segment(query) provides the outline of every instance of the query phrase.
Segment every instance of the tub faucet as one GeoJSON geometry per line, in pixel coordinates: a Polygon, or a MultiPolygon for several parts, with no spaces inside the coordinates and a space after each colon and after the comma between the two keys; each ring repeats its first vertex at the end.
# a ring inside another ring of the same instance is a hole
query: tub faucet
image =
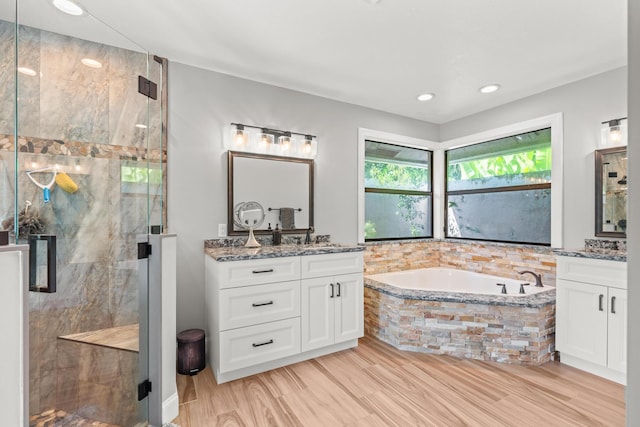
{"type": "Polygon", "coordinates": [[[543,287],[542,281],[541,274],[536,274],[535,272],[527,270],[523,271],[518,272],[518,274],[524,274],[528,273],[533,275],[535,278],[536,282],[535,286],[538,287],[543,287]]]}

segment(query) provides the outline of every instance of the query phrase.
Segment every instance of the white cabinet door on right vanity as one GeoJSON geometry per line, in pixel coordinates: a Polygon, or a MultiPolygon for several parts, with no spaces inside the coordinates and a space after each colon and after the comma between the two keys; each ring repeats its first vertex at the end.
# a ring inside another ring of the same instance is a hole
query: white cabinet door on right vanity
{"type": "Polygon", "coordinates": [[[613,288],[609,288],[609,302],[608,333],[608,367],[620,372],[625,373],[627,369],[627,314],[627,290],[613,288]]]}
{"type": "Polygon", "coordinates": [[[558,350],[579,358],[603,366],[607,366],[607,300],[608,290],[606,286],[594,285],[558,279],[556,287],[556,302],[557,306],[556,319],[557,324],[556,333],[556,346],[558,350]]]}
{"type": "Polygon", "coordinates": [[[335,310],[335,342],[337,343],[358,338],[363,336],[363,312],[364,308],[363,297],[363,275],[359,273],[340,275],[335,277],[336,287],[335,310]]]}
{"type": "Polygon", "coordinates": [[[301,282],[301,325],[302,329],[301,342],[301,348],[303,352],[323,347],[334,344],[334,310],[335,286],[332,278],[328,277],[319,277],[321,278],[303,279],[301,282]]]}

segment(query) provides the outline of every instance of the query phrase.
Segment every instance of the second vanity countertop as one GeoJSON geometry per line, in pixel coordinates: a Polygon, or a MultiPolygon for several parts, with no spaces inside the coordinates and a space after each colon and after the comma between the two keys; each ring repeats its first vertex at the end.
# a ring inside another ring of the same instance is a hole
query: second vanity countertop
{"type": "Polygon", "coordinates": [[[616,261],[623,262],[627,262],[627,255],[626,251],[622,251],[610,250],[607,249],[603,250],[595,250],[591,249],[587,250],[583,249],[570,250],[566,249],[558,249],[554,250],[554,254],[558,256],[574,257],[596,259],[616,261]]]}
{"type": "Polygon", "coordinates": [[[205,252],[215,260],[221,262],[282,257],[297,256],[302,256],[349,252],[357,252],[364,251],[365,247],[358,245],[344,245],[329,243],[319,243],[315,244],[287,244],[276,246],[262,246],[257,248],[235,247],[205,247],[205,252]]]}

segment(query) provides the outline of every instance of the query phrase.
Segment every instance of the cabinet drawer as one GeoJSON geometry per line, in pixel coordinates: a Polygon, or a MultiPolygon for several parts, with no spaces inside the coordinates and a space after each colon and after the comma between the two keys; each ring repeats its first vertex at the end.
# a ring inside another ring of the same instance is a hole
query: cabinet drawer
{"type": "Polygon", "coordinates": [[[226,289],[220,291],[219,315],[220,321],[220,330],[226,330],[300,316],[300,280],[294,281],[226,289]]]}
{"type": "Polygon", "coordinates": [[[227,372],[255,365],[300,353],[300,317],[273,322],[220,332],[220,372],[227,372]]]}
{"type": "Polygon", "coordinates": [[[348,252],[346,253],[327,254],[306,256],[301,257],[301,262],[302,278],[308,278],[330,276],[341,274],[355,273],[359,273],[363,272],[363,252],[348,252]]]}
{"type": "Polygon", "coordinates": [[[259,284],[296,280],[300,278],[300,257],[284,257],[280,258],[274,258],[240,261],[236,261],[220,262],[218,267],[219,287],[220,289],[259,284]]]}
{"type": "Polygon", "coordinates": [[[559,256],[557,259],[557,278],[560,279],[619,288],[623,289],[627,289],[627,270],[626,262],[613,261],[609,260],[591,259],[575,257],[565,257],[559,256]]]}

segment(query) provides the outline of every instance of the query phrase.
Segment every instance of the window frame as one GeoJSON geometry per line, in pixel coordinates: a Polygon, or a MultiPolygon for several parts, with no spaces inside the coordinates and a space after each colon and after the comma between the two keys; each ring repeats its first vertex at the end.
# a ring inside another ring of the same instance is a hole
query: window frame
{"type": "MultiPolygon", "coordinates": [[[[446,225],[444,218],[445,209],[444,198],[445,185],[444,180],[445,174],[444,151],[450,149],[478,143],[549,127],[551,128],[552,151],[552,184],[555,183],[551,193],[551,248],[563,248],[563,191],[564,187],[563,174],[563,113],[559,112],[552,114],[499,127],[456,138],[438,142],[364,128],[358,128],[358,137],[357,156],[358,162],[357,191],[358,197],[357,242],[364,245],[364,146],[367,139],[415,148],[423,148],[433,151],[432,164],[432,205],[433,215],[432,219],[433,239],[444,239],[444,233],[446,225]]],[[[489,121],[476,121],[477,126],[481,126],[489,121]]]]}
{"type": "MultiPolygon", "coordinates": [[[[530,245],[558,248],[563,247],[563,189],[564,185],[563,176],[563,113],[556,113],[550,115],[528,120],[446,141],[440,144],[442,151],[441,155],[443,160],[441,165],[443,177],[442,186],[442,221],[440,230],[442,234],[442,238],[451,240],[462,239],[457,237],[446,237],[447,222],[446,217],[447,213],[446,194],[446,165],[445,152],[452,149],[468,146],[547,128],[551,129],[552,168],[551,173],[551,233],[550,244],[534,243],[530,245]]],[[[528,245],[528,243],[520,242],[462,238],[464,240],[475,241],[502,242],[517,245],[528,245]]]]}
{"type": "MultiPolygon", "coordinates": [[[[419,147],[411,146],[395,143],[384,142],[370,138],[366,138],[364,142],[372,142],[382,144],[390,145],[398,147],[419,150],[429,153],[429,162],[428,166],[429,178],[429,191],[400,189],[384,188],[368,187],[364,186],[364,193],[366,199],[366,193],[417,196],[424,196],[430,198],[430,208],[427,213],[430,219],[430,226],[429,235],[423,236],[390,237],[382,238],[369,238],[363,237],[365,242],[404,240],[421,239],[428,239],[433,238],[434,232],[434,195],[434,185],[433,181],[434,177],[434,154],[433,150],[423,147],[419,147]]],[[[366,151],[363,159],[366,164],[366,151]]],[[[364,221],[366,222],[366,211],[364,221]]]]}
{"type": "MultiPolygon", "coordinates": [[[[545,243],[491,239],[485,239],[469,237],[448,236],[449,212],[449,196],[454,195],[485,194],[514,192],[519,191],[549,189],[552,194],[553,172],[553,145],[551,140],[550,142],[552,153],[552,177],[551,181],[546,183],[524,184],[513,186],[490,187],[478,189],[458,190],[448,191],[448,157],[451,150],[488,143],[505,138],[503,137],[491,139],[481,142],[450,148],[444,150],[444,164],[443,168],[444,172],[444,231],[444,239],[452,239],[476,241],[483,241],[526,245],[547,246],[551,246],[551,232],[549,238],[549,243],[545,243]]],[[[551,138],[551,126],[525,132],[521,132],[506,136],[513,137],[531,132],[549,129],[551,138]]],[[[552,219],[552,212],[550,207],[550,223],[552,219]]]]}
{"type": "Polygon", "coordinates": [[[358,228],[358,243],[365,244],[365,234],[364,230],[365,220],[365,181],[364,177],[365,161],[365,143],[367,140],[404,147],[425,150],[431,152],[431,166],[430,170],[431,176],[431,237],[414,237],[398,238],[366,239],[366,242],[376,242],[427,239],[434,238],[438,228],[438,223],[437,218],[440,207],[437,198],[441,180],[435,166],[437,153],[440,143],[433,141],[400,135],[387,132],[364,128],[358,128],[358,228]]]}

